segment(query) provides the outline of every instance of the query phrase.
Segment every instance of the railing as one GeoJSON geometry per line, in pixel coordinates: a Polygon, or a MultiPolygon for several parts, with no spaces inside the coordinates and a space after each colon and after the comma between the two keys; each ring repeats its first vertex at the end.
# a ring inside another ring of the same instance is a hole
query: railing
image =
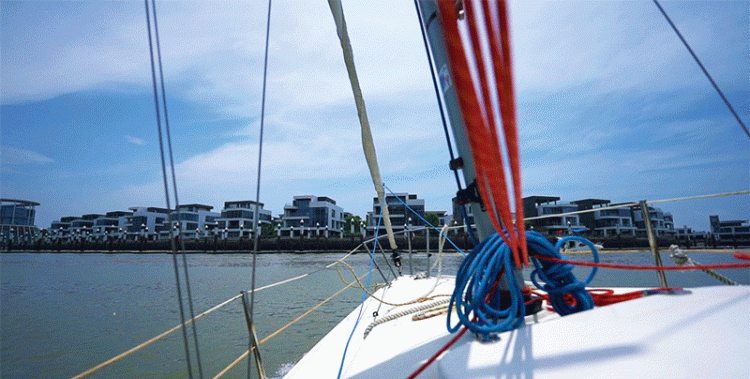
{"type": "MultiPolygon", "coordinates": [[[[74,376],[73,379],[85,378],[113,364],[118,362],[143,349],[213,312],[242,298],[245,293],[252,293],[252,291],[245,291],[228,299],[197,315],[193,318],[171,328],[156,336],[74,376]]],[[[375,254],[376,250],[370,251],[366,244],[374,242],[376,238],[371,238],[366,240],[339,259],[317,270],[277,282],[255,289],[256,292],[291,283],[343,263],[346,258],[364,248],[371,254],[375,254]]],[[[347,284],[342,288],[327,298],[303,313],[288,323],[257,342],[258,347],[290,327],[323,305],[329,302],[347,289],[356,285],[364,274],[347,284]]],[[[213,377],[218,378],[225,374],[247,357],[252,349],[248,349],[223,369],[213,377]]],[[[386,234],[377,237],[378,240],[387,238],[386,234]]],[[[408,233],[416,230],[398,232],[397,234],[408,233]]],[[[384,275],[381,270],[382,277],[387,280],[384,275]]],[[[385,255],[381,248],[381,254],[385,255]]],[[[411,248],[409,252],[411,258],[411,248]]]]}

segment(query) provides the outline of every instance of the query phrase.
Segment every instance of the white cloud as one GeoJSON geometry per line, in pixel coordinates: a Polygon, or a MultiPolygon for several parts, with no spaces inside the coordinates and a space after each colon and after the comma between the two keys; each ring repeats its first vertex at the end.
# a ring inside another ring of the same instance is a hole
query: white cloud
{"type": "Polygon", "coordinates": [[[143,139],[135,137],[129,135],[125,135],[125,138],[127,142],[140,146],[146,145],[146,141],[143,140],[143,139]]]}
{"type": "Polygon", "coordinates": [[[2,145],[0,149],[3,165],[24,165],[28,164],[41,165],[52,163],[54,163],[54,160],[41,154],[29,150],[16,148],[2,145]]]}

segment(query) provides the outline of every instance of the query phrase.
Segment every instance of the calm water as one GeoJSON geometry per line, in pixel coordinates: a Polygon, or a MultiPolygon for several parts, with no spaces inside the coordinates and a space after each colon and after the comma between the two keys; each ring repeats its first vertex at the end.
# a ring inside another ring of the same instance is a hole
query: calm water
{"type": "MultiPolygon", "coordinates": [[[[75,375],[140,343],[178,324],[179,317],[171,254],[0,254],[0,276],[1,280],[0,319],[2,358],[0,369],[3,378],[63,378],[75,375]]],[[[325,305],[261,347],[266,371],[270,377],[279,377],[342,318],[357,306],[362,296],[358,290],[349,289],[330,303],[325,305]]],[[[256,293],[256,326],[261,339],[338,290],[343,286],[335,269],[326,269],[295,282],[256,293]]],[[[195,313],[199,313],[251,287],[252,256],[248,255],[188,255],[188,261],[195,313]]],[[[240,302],[236,301],[197,321],[204,376],[211,377],[247,349],[247,331],[240,302]]],[[[177,332],[91,377],[183,378],[187,376],[181,333],[177,332]]],[[[319,269],[341,257],[341,254],[270,254],[258,256],[256,281],[258,287],[319,269]]],[[[651,272],[600,270],[591,286],[615,285],[626,286],[658,286],[656,274],[651,272]]],[[[701,272],[668,272],[667,277],[671,286],[699,286],[720,284],[701,272]]],[[[612,263],[651,264],[654,259],[647,253],[608,253],[601,260],[612,263]]],[[[729,253],[690,253],[693,259],[704,264],[736,262],[729,253]]],[[[360,274],[366,271],[370,260],[364,253],[346,259],[360,274]]],[[[722,270],[722,274],[742,283],[750,284],[750,273],[746,270],[722,270]]],[[[448,254],[444,260],[444,272],[453,275],[462,258],[459,254],[448,254]]],[[[246,365],[243,361],[225,377],[246,377],[246,365]]],[[[426,264],[423,254],[413,260],[422,269],[426,264]]],[[[576,271],[578,278],[584,278],[589,271],[583,268],[576,271]]],[[[671,263],[667,253],[663,253],[663,261],[671,263]]],[[[380,264],[387,273],[386,263],[379,259],[380,264]]],[[[572,259],[586,259],[576,254],[572,259]]]]}

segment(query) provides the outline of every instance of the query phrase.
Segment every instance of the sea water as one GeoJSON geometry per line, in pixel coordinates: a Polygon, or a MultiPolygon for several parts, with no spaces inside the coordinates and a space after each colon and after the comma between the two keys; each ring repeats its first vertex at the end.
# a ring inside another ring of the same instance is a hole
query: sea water
{"type": "MultiPolygon", "coordinates": [[[[0,370],[1,378],[70,378],[181,323],[172,254],[57,254],[1,253],[0,258],[0,347],[2,351],[0,370]]],[[[254,317],[258,338],[262,339],[344,286],[336,269],[324,267],[344,256],[337,253],[319,254],[259,254],[256,265],[256,286],[260,287],[300,275],[312,273],[303,279],[257,292],[255,298],[254,317]]],[[[271,377],[280,377],[361,301],[363,291],[350,288],[262,346],[260,350],[266,372],[271,377]]],[[[227,255],[192,254],[186,257],[194,313],[198,314],[252,287],[252,255],[227,255]]],[[[203,377],[212,377],[248,348],[248,333],[241,301],[234,301],[195,322],[203,377]]],[[[181,378],[188,377],[182,332],[178,331],[90,376],[96,378],[181,378]]],[[[600,269],[590,286],[658,286],[657,273],[600,269]]],[[[666,272],[669,286],[692,286],[721,285],[716,280],[700,272],[666,272]]],[[[651,253],[604,253],[601,261],[625,264],[653,264],[651,253]]],[[[690,253],[693,260],[706,264],[736,262],[728,253],[690,253]]],[[[443,254],[442,265],[444,274],[454,274],[463,257],[457,253],[443,254]]],[[[362,252],[346,259],[360,276],[369,267],[370,257],[362,252]]],[[[750,284],[750,275],[747,269],[719,271],[724,275],[744,284],[750,284]]],[[[245,359],[224,376],[230,378],[247,377],[247,364],[245,359]]],[[[384,276],[390,279],[394,270],[383,255],[376,260],[384,276]]],[[[427,264],[426,254],[420,253],[413,256],[414,271],[424,271],[427,264]]],[[[581,280],[588,275],[589,268],[576,268],[575,273],[581,280]]],[[[409,274],[409,257],[402,256],[403,272],[409,274]]],[[[340,267],[346,281],[354,279],[348,268],[340,267]]],[[[384,282],[379,271],[373,270],[372,282],[384,282]]],[[[197,375],[197,358],[193,352],[191,360],[193,370],[197,375]]],[[[183,285],[182,257],[177,256],[181,278],[183,285]]],[[[585,255],[573,255],[570,259],[589,260],[585,255]]],[[[193,344],[192,328],[188,328],[189,344],[193,344]]],[[[662,253],[665,264],[671,264],[667,253],[662,253]]],[[[330,351],[332,355],[342,355],[342,351],[330,351]]]]}

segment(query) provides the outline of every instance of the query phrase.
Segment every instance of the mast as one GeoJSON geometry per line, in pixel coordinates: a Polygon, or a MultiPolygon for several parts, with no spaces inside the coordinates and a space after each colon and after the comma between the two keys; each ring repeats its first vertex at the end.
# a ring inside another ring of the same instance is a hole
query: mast
{"type": "MultiPolygon", "coordinates": [[[[440,84],[443,100],[446,108],[458,152],[463,162],[461,169],[467,188],[472,183],[476,183],[476,174],[471,150],[455,88],[452,84],[448,58],[443,38],[443,31],[437,14],[438,10],[434,0],[418,0],[420,14],[427,37],[432,62],[440,79],[440,84]]],[[[477,202],[469,202],[477,230],[478,238],[481,242],[495,232],[486,210],[477,202]]]]}

